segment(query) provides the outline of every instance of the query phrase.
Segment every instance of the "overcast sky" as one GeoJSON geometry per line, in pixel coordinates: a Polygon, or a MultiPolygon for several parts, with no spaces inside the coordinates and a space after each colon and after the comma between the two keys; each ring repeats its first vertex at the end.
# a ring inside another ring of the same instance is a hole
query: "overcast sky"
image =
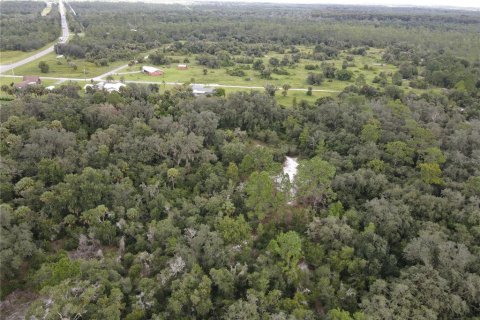
{"type": "MultiPolygon", "coordinates": [[[[212,1],[227,2],[260,2],[283,3],[319,4],[343,4],[366,5],[374,5],[397,6],[418,6],[441,7],[447,7],[480,8],[480,0],[459,0],[455,1],[447,0],[240,0],[214,0],[212,1]]],[[[200,2],[203,0],[197,0],[194,2],[200,2]]]]}

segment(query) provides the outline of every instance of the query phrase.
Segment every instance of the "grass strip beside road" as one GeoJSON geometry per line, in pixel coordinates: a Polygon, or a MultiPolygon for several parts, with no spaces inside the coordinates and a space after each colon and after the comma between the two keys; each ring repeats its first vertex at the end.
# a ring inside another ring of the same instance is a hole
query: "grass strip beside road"
{"type": "Polygon", "coordinates": [[[51,46],[55,44],[57,42],[52,42],[39,49],[32,51],[25,52],[21,51],[0,51],[0,65],[5,65],[14,63],[20,61],[46,49],[51,46]]]}

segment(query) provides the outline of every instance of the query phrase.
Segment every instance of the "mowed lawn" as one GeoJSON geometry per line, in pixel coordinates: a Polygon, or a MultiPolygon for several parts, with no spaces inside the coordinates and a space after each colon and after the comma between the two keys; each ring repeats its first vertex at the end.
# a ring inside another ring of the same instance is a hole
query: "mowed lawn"
{"type": "MultiPolygon", "coordinates": [[[[321,85],[309,85],[306,80],[309,73],[322,73],[321,69],[311,70],[305,70],[306,65],[320,65],[321,61],[302,59],[296,65],[283,67],[289,74],[285,75],[272,74],[270,79],[262,79],[258,71],[250,69],[242,69],[246,75],[241,77],[228,75],[227,71],[231,69],[240,68],[248,65],[237,64],[233,67],[213,69],[207,69],[207,74],[203,74],[205,67],[196,63],[195,55],[183,55],[167,54],[171,59],[182,62],[187,58],[190,62],[187,70],[177,70],[177,63],[157,67],[165,71],[163,76],[149,76],[140,72],[142,65],[152,65],[148,62],[121,69],[113,76],[115,80],[158,82],[161,88],[171,88],[172,86],[162,86],[163,82],[218,84],[232,86],[259,87],[255,90],[263,91],[265,85],[270,84],[277,87],[276,99],[280,104],[292,105],[294,99],[298,104],[302,100],[313,102],[319,98],[327,96],[335,96],[347,86],[355,83],[355,79],[361,74],[365,77],[367,83],[376,87],[372,82],[375,76],[384,71],[389,76],[396,71],[397,67],[393,65],[382,63],[383,49],[370,48],[365,56],[354,55],[354,60],[349,63],[354,65],[347,68],[354,74],[350,81],[341,81],[334,79],[325,79],[321,85]],[[307,96],[305,91],[299,91],[289,90],[287,96],[282,95],[282,87],[285,83],[294,88],[306,89],[311,86],[313,90],[326,90],[324,91],[313,91],[312,96],[307,96]],[[368,69],[363,68],[367,65],[368,69]]],[[[98,76],[127,63],[127,61],[118,61],[105,66],[99,66],[81,59],[73,59],[68,62],[65,58],[58,58],[54,52],[44,57],[24,66],[15,69],[15,74],[22,75],[37,75],[41,77],[48,77],[89,79],[98,76]],[[41,73],[37,63],[41,61],[45,61],[50,67],[48,73],[41,73]],[[77,66],[76,71],[73,65],[77,66]]],[[[341,69],[343,62],[350,53],[343,50],[335,60],[328,60],[327,63],[333,63],[337,69],[341,69]]],[[[269,59],[273,57],[281,60],[285,54],[270,52],[262,59],[265,66],[269,66],[269,59]]],[[[224,87],[227,95],[233,92],[251,90],[246,88],[232,88],[224,87]]],[[[299,47],[301,52],[308,53],[314,49],[306,47],[299,47]]],[[[50,85],[58,81],[53,80],[48,82],[44,81],[45,85],[50,85]]],[[[408,91],[408,82],[404,81],[403,88],[408,91]]],[[[391,76],[387,81],[391,82],[391,76]]]]}
{"type": "MultiPolygon", "coordinates": [[[[117,80],[139,81],[193,83],[216,84],[253,87],[263,87],[268,84],[276,86],[280,89],[285,83],[294,88],[307,88],[311,86],[314,90],[323,90],[337,92],[354,83],[357,76],[363,74],[367,82],[371,84],[374,77],[381,72],[391,74],[397,70],[396,66],[380,63],[383,50],[370,48],[365,56],[354,56],[353,66],[347,68],[355,74],[350,81],[341,81],[334,79],[325,79],[321,85],[308,85],[306,80],[309,73],[321,73],[321,69],[313,70],[305,70],[307,64],[320,65],[320,61],[301,59],[297,65],[283,67],[289,75],[282,75],[272,74],[270,79],[262,79],[258,71],[251,69],[242,69],[245,75],[240,77],[228,75],[227,70],[242,67],[240,64],[229,68],[207,69],[207,75],[203,74],[205,67],[196,63],[195,55],[181,56],[172,54],[168,55],[171,59],[181,61],[189,59],[188,70],[177,70],[177,63],[158,67],[164,69],[165,73],[163,76],[149,76],[139,72],[142,65],[149,65],[149,62],[122,69],[113,77],[117,80]],[[364,69],[364,65],[369,65],[368,70],[364,69]]],[[[80,59],[73,59],[68,62],[65,58],[58,58],[54,52],[33,62],[14,70],[15,74],[24,75],[37,75],[47,77],[83,78],[89,79],[98,76],[127,63],[127,61],[119,61],[111,63],[107,66],[97,66],[93,63],[80,59]],[[49,72],[44,74],[40,72],[37,64],[41,61],[45,61],[49,66],[49,72]]],[[[326,61],[330,63],[334,63],[337,69],[341,69],[342,64],[349,52],[341,52],[337,59],[326,61]]],[[[274,57],[281,60],[285,54],[270,52],[262,59],[267,67],[270,58],[274,57]]],[[[310,52],[313,48],[300,47],[301,52],[310,52]]]]}
{"type": "MultiPolygon", "coordinates": [[[[20,77],[0,77],[0,86],[5,85],[9,85],[21,82],[24,80],[20,77]]],[[[46,79],[42,79],[41,77],[42,85],[47,86],[53,85],[54,84],[58,82],[58,80],[46,79]]]]}
{"type": "MultiPolygon", "coordinates": [[[[94,63],[88,62],[82,59],[71,59],[68,63],[66,58],[57,58],[56,53],[51,53],[43,57],[23,66],[19,67],[14,70],[15,74],[22,75],[34,75],[48,77],[82,78],[90,78],[98,76],[126,63],[126,61],[118,61],[111,63],[107,66],[96,66],[94,63]],[[39,68],[38,65],[40,61],[46,62],[49,66],[49,73],[42,73],[39,68]],[[77,66],[76,71],[73,65],[77,66]]],[[[10,71],[6,73],[10,73],[10,71]]]]}
{"type": "Polygon", "coordinates": [[[0,64],[2,65],[9,64],[22,60],[47,48],[53,45],[55,43],[49,43],[43,47],[34,51],[22,52],[24,51],[0,51],[0,64]]]}
{"type": "MultiPolygon", "coordinates": [[[[0,86],[1,86],[5,85],[10,86],[16,83],[22,82],[22,78],[12,77],[0,77],[0,86]]],[[[46,87],[47,86],[54,85],[54,84],[59,81],[55,80],[45,79],[46,80],[42,80],[42,85],[46,87]]],[[[0,91],[0,97],[4,97],[9,98],[14,100],[15,96],[7,94],[6,92],[0,91]]],[[[7,101],[6,101],[0,100],[0,105],[4,105],[5,104],[9,102],[7,101]]]]}

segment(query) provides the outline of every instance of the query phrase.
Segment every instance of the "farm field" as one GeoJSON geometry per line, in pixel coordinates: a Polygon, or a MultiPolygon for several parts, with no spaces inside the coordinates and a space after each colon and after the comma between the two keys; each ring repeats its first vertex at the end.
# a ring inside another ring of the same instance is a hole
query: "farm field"
{"type": "MultiPolygon", "coordinates": [[[[290,74],[286,75],[271,74],[271,79],[262,79],[258,71],[239,67],[246,74],[240,77],[229,75],[226,70],[235,68],[236,67],[210,69],[198,64],[195,60],[195,55],[185,56],[180,56],[172,54],[169,58],[176,61],[189,61],[187,70],[178,70],[175,63],[171,63],[167,65],[155,66],[165,71],[164,75],[160,76],[151,76],[140,73],[141,65],[149,65],[149,61],[120,70],[119,75],[115,76],[117,80],[121,78],[127,80],[141,81],[191,83],[217,84],[262,87],[268,84],[274,85],[280,88],[285,84],[289,84],[293,88],[306,88],[311,86],[307,84],[306,80],[309,73],[318,73],[322,70],[306,70],[304,65],[319,64],[321,62],[315,60],[303,59],[292,67],[287,67],[283,68],[290,74]],[[206,68],[208,74],[203,74],[206,68]]],[[[348,85],[354,83],[355,76],[363,74],[367,83],[371,83],[375,76],[382,72],[390,75],[398,69],[395,66],[390,64],[381,63],[381,57],[382,51],[377,49],[371,49],[366,56],[356,56],[352,62],[355,66],[349,67],[348,70],[352,71],[354,75],[353,79],[348,81],[341,81],[334,79],[325,79],[321,85],[312,85],[313,89],[337,91],[341,91],[348,85]],[[366,65],[370,66],[368,70],[362,69],[366,65]]],[[[348,55],[342,52],[337,59],[326,61],[329,63],[333,63],[337,69],[341,69],[343,59],[348,55]]],[[[285,55],[271,52],[261,59],[266,66],[270,58],[281,59],[285,55]]],[[[306,51],[312,49],[303,47],[299,50],[306,51]]],[[[238,58],[241,56],[233,56],[232,59],[238,58]]]]}
{"type": "Polygon", "coordinates": [[[41,14],[42,18],[43,16],[47,16],[52,10],[52,2],[47,2],[46,5],[46,7],[42,10],[41,14]]]}
{"type": "Polygon", "coordinates": [[[48,77],[83,78],[92,78],[100,75],[126,63],[123,61],[117,61],[106,66],[98,66],[91,62],[87,62],[83,59],[72,59],[68,62],[66,58],[57,58],[57,54],[51,53],[43,57],[30,63],[15,69],[15,74],[44,76],[48,77]],[[48,64],[50,70],[46,73],[42,73],[39,68],[38,65],[41,60],[48,64]],[[75,71],[74,65],[78,66],[75,71]]]}
{"type": "MultiPolygon", "coordinates": [[[[270,79],[261,79],[259,71],[251,69],[250,65],[238,64],[232,67],[207,68],[196,61],[196,55],[178,55],[173,52],[167,57],[173,61],[187,61],[188,70],[177,70],[177,63],[155,66],[165,71],[163,76],[150,76],[140,72],[141,65],[152,65],[149,60],[121,69],[111,76],[111,80],[130,82],[131,81],[164,83],[191,83],[214,84],[229,86],[237,86],[246,88],[224,88],[227,93],[249,90],[249,86],[261,91],[264,86],[272,85],[277,87],[276,100],[282,104],[291,104],[294,99],[298,102],[302,100],[312,102],[321,97],[328,96],[334,96],[343,90],[346,86],[354,84],[357,77],[362,74],[367,84],[371,84],[375,76],[382,72],[390,76],[398,69],[392,64],[382,63],[381,57],[383,53],[382,49],[370,48],[365,55],[355,55],[348,68],[353,74],[352,80],[342,81],[335,79],[324,79],[321,85],[308,85],[306,80],[309,73],[321,73],[321,69],[311,70],[306,70],[305,65],[320,65],[321,62],[309,59],[302,59],[292,66],[288,66],[281,68],[287,71],[288,75],[272,74],[270,79]],[[287,96],[282,95],[282,87],[287,83],[291,88],[302,89],[313,88],[312,96],[307,96],[305,91],[289,90],[287,96]],[[229,75],[228,70],[239,67],[245,74],[241,77],[229,75]],[[367,65],[368,69],[363,68],[367,65]]],[[[43,77],[70,78],[84,78],[88,80],[103,74],[128,63],[128,61],[118,61],[111,63],[107,66],[99,66],[84,59],[67,59],[63,57],[58,58],[54,52],[44,57],[14,70],[15,74],[37,75],[43,77]],[[38,64],[41,60],[49,65],[49,73],[41,73],[38,64]]],[[[337,58],[327,61],[338,69],[342,69],[342,64],[349,54],[346,50],[340,53],[337,58]]],[[[268,65],[271,58],[282,59],[284,54],[270,52],[260,59],[264,65],[268,65]]],[[[298,51],[305,54],[312,52],[313,47],[299,46],[298,51]]],[[[149,54],[145,53],[137,55],[142,57],[149,54]]],[[[242,56],[232,56],[233,60],[242,56]]],[[[409,89],[405,81],[404,88],[409,89]]],[[[154,52],[156,48],[148,52],[154,52]]]]}
{"type": "Polygon", "coordinates": [[[41,48],[33,51],[26,51],[28,52],[20,51],[0,51],[0,64],[4,65],[5,64],[10,64],[21,60],[28,57],[49,47],[53,45],[55,43],[49,43],[41,48]]]}
{"type": "MultiPolygon", "coordinates": [[[[371,84],[376,75],[382,72],[390,76],[399,68],[391,64],[382,63],[381,57],[383,53],[382,49],[370,48],[365,56],[355,56],[348,68],[353,74],[352,80],[340,81],[336,79],[325,79],[321,85],[308,85],[306,79],[309,73],[319,73],[322,69],[312,70],[306,70],[305,65],[320,65],[319,61],[308,59],[302,59],[293,66],[283,67],[290,74],[286,75],[271,74],[271,79],[262,79],[257,71],[239,64],[246,75],[240,77],[229,75],[228,70],[236,67],[208,69],[196,62],[196,55],[177,55],[173,53],[168,57],[174,61],[188,61],[188,70],[177,70],[177,63],[173,63],[157,66],[166,72],[161,76],[150,76],[140,72],[141,65],[153,65],[148,61],[120,69],[111,76],[111,80],[118,81],[133,82],[180,83],[191,83],[214,84],[229,86],[237,86],[246,88],[234,88],[224,87],[226,94],[248,90],[253,86],[252,90],[263,91],[263,86],[272,85],[277,87],[275,98],[280,104],[291,105],[295,100],[298,104],[302,100],[312,103],[319,98],[328,96],[333,97],[343,90],[346,86],[355,84],[355,79],[362,74],[367,84],[371,84]],[[287,96],[282,95],[282,88],[283,84],[289,84],[291,88],[302,89],[313,88],[312,95],[308,96],[305,91],[288,90],[287,96]],[[363,68],[367,65],[368,69],[363,68]]],[[[89,82],[89,79],[96,77],[128,63],[128,61],[117,61],[106,66],[99,66],[81,59],[74,59],[58,58],[54,52],[44,57],[14,70],[15,74],[37,75],[41,77],[66,78],[85,78],[87,82],[81,81],[81,86],[89,82]],[[49,73],[41,73],[38,64],[42,60],[49,65],[49,73]],[[78,66],[75,71],[74,65],[78,66]]],[[[342,63],[349,54],[342,51],[337,58],[327,61],[338,69],[342,69],[342,63]]],[[[284,54],[270,52],[260,59],[265,65],[269,65],[269,59],[273,58],[282,59],[284,54]]],[[[405,80],[402,87],[409,92],[421,93],[426,90],[409,88],[405,80]]],[[[299,52],[307,53],[312,51],[312,47],[299,46],[299,52]]],[[[45,79],[44,84],[50,85],[60,81],[45,79]]],[[[242,56],[233,56],[233,60],[242,56]]],[[[144,56],[147,54],[140,54],[137,56],[144,56]]],[[[167,89],[172,86],[166,85],[167,89]]]]}

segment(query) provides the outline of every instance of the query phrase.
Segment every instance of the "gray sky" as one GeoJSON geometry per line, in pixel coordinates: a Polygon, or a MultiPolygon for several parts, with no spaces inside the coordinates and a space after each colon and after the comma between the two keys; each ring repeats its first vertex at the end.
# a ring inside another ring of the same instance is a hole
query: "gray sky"
{"type": "MultiPolygon", "coordinates": [[[[396,6],[418,6],[441,7],[451,7],[474,8],[480,9],[480,0],[459,0],[455,1],[447,0],[239,0],[214,0],[212,1],[225,2],[259,2],[282,3],[312,4],[342,4],[365,5],[373,5],[396,6]]],[[[202,2],[202,0],[197,0],[194,2],[202,2]]]]}

